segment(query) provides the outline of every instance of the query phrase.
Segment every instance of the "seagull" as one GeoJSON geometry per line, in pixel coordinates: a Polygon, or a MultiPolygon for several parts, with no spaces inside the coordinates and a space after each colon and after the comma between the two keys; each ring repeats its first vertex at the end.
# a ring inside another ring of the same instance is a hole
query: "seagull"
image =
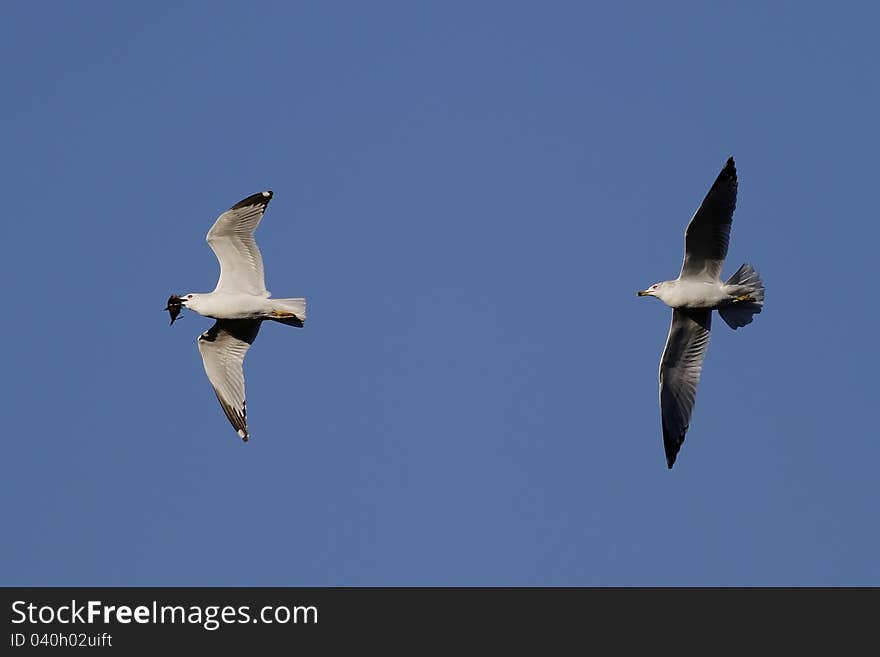
{"type": "Polygon", "coordinates": [[[685,437],[694,405],[703,362],[709,340],[712,311],[717,309],[722,319],[734,330],[751,323],[754,315],[761,312],[764,301],[764,287],[759,275],[751,265],[745,263],[725,283],[720,280],[721,269],[728,250],[729,237],[737,192],[737,175],[734,159],[730,157],[688,225],[685,236],[685,257],[678,279],[660,282],[638,292],[638,296],[654,296],[673,309],[671,324],[659,370],[659,390],[664,444],[668,469],[672,468],[685,437]]]}
{"type": "Polygon", "coordinates": [[[262,257],[253,235],[273,195],[273,191],[265,191],[246,197],[219,216],[205,237],[220,263],[220,276],[214,291],[209,293],[171,294],[165,309],[170,313],[172,326],[183,307],[216,320],[212,327],[200,335],[197,342],[206,373],[226,416],[242,440],[247,442],[249,438],[242,364],[247,351],[253,343],[264,320],[272,320],[289,326],[303,327],[306,317],[306,300],[302,298],[273,299],[265,287],[262,257]]]}

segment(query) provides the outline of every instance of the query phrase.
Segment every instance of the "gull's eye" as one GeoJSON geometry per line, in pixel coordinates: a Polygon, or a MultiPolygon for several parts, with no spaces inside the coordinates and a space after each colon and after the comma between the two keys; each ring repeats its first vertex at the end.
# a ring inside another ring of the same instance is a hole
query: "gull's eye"
{"type": "Polygon", "coordinates": [[[194,295],[191,294],[187,295],[187,299],[191,299],[193,296],[194,295]]]}

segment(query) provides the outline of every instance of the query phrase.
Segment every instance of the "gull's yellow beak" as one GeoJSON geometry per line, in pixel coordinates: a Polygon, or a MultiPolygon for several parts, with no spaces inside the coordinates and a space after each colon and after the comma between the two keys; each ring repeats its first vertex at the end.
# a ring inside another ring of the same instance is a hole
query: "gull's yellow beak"
{"type": "Polygon", "coordinates": [[[650,295],[650,293],[648,291],[644,290],[637,292],[637,296],[641,297],[650,295]]]}

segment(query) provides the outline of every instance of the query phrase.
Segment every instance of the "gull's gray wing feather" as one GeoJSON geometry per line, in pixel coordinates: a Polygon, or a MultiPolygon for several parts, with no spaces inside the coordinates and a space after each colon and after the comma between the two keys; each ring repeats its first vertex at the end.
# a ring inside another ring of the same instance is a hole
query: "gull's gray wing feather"
{"type": "Polygon", "coordinates": [[[230,422],[244,441],[248,440],[247,418],[244,379],[242,365],[246,353],[255,339],[261,324],[261,320],[217,320],[213,326],[198,337],[198,347],[202,357],[205,370],[223,410],[230,422]]]}
{"type": "Polygon", "coordinates": [[[664,444],[668,467],[672,467],[686,434],[694,405],[703,362],[710,336],[711,310],[690,311],[674,309],[669,333],[659,369],[659,390],[664,444]]]}
{"type": "Polygon", "coordinates": [[[273,195],[270,190],[247,197],[219,216],[205,238],[219,260],[221,272],[214,292],[235,292],[267,297],[270,296],[265,287],[263,262],[260,251],[254,239],[253,234],[263,216],[266,208],[273,195]]]}
{"type": "Polygon", "coordinates": [[[693,278],[714,281],[719,280],[723,263],[728,251],[729,237],[737,192],[737,174],[733,157],[728,160],[688,225],[685,238],[685,255],[680,278],[693,278]]]}

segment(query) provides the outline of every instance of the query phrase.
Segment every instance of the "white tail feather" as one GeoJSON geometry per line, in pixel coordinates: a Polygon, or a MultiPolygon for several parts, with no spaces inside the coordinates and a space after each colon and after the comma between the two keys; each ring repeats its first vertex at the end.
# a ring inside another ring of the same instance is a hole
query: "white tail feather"
{"type": "Polygon", "coordinates": [[[300,326],[306,321],[306,298],[296,298],[274,299],[270,299],[273,305],[273,310],[282,314],[281,317],[271,317],[277,321],[296,326],[300,326]],[[283,313],[292,313],[296,317],[284,318],[283,313]]]}
{"type": "Polygon", "coordinates": [[[725,284],[725,290],[731,297],[740,297],[747,296],[751,299],[747,301],[735,301],[730,304],[719,309],[719,313],[723,320],[734,330],[740,327],[750,324],[753,320],[753,316],[761,312],[764,301],[764,285],[757,271],[748,263],[742,265],[725,284]]]}

